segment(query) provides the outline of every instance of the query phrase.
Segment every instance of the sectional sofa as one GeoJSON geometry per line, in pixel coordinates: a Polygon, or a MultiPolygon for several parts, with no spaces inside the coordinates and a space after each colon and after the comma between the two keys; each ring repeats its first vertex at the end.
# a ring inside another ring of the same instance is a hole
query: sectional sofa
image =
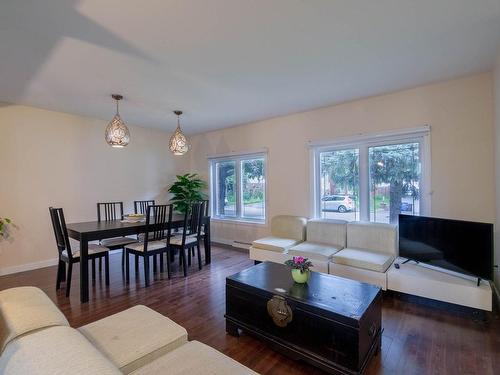
{"type": "Polygon", "coordinates": [[[145,306],[136,306],[77,329],[71,328],[65,317],[40,289],[33,287],[20,287],[0,291],[0,375],[57,375],[61,374],[84,375],[104,375],[127,374],[141,375],[160,374],[178,375],[182,374],[234,375],[253,374],[257,373],[210,347],[197,341],[188,341],[188,335],[185,329],[166,317],[145,306]]]}
{"type": "Polygon", "coordinates": [[[398,234],[396,225],[377,223],[351,222],[340,220],[309,220],[303,217],[282,215],[271,218],[271,236],[259,239],[253,242],[250,248],[250,258],[256,261],[271,261],[281,263],[294,256],[303,256],[309,258],[313,263],[313,271],[322,272],[353,279],[378,285],[383,289],[387,289],[387,271],[398,255],[398,234]]]}

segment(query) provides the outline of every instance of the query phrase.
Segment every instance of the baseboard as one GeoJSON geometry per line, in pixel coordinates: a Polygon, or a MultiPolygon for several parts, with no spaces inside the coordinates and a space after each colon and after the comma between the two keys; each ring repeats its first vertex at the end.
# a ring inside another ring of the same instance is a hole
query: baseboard
{"type": "Polygon", "coordinates": [[[46,267],[57,265],[59,259],[55,258],[47,260],[35,262],[15,266],[0,268],[0,276],[23,272],[46,267]]]}
{"type": "MultiPolygon", "coordinates": [[[[0,276],[18,273],[47,267],[57,265],[58,261],[58,258],[51,259],[42,261],[29,263],[10,267],[0,268],[0,276]]],[[[111,250],[109,255],[118,254],[122,254],[121,248],[116,250],[111,250]]]]}
{"type": "Polygon", "coordinates": [[[248,253],[250,245],[251,244],[247,244],[240,242],[236,241],[222,238],[212,238],[211,241],[212,243],[217,245],[221,245],[224,247],[234,250],[248,253]]]}
{"type": "Polygon", "coordinates": [[[228,246],[232,246],[233,244],[233,240],[226,239],[222,238],[218,238],[212,237],[211,240],[211,242],[219,244],[227,245],[228,246]]]}
{"type": "Polygon", "coordinates": [[[238,248],[243,249],[249,251],[251,244],[249,243],[238,241],[233,241],[232,246],[238,248]]]}

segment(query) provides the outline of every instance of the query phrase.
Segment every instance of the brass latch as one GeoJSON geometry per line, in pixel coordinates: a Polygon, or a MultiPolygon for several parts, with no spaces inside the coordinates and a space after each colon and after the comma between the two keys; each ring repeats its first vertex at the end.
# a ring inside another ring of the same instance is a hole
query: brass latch
{"type": "Polygon", "coordinates": [[[291,308],[288,305],[284,297],[276,295],[267,302],[267,310],[269,315],[273,320],[274,323],[279,327],[286,327],[288,323],[292,321],[293,316],[291,308]]]}

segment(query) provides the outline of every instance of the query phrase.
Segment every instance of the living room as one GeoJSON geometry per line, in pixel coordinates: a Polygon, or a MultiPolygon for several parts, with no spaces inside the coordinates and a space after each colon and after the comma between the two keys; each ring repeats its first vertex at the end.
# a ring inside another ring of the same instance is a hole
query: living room
{"type": "Polygon", "coordinates": [[[171,1],[150,3],[43,0],[1,3],[0,126],[0,156],[4,176],[0,185],[0,315],[2,322],[0,372],[8,374],[69,372],[63,362],[74,361],[74,373],[214,373],[308,374],[339,373],[492,374],[500,372],[498,303],[500,244],[496,223],[500,210],[500,1],[367,2],[317,1],[171,1]],[[381,311],[366,349],[355,363],[342,362],[337,329],[318,324],[297,329],[302,310],[345,324],[362,324],[373,306],[381,311]],[[313,262],[305,284],[294,282],[285,263],[297,255],[313,262]],[[431,227],[437,227],[446,263],[433,264],[421,254],[430,250],[431,227]],[[260,296],[268,296],[271,305],[246,316],[268,322],[266,330],[244,321],[231,308],[258,309],[260,296]],[[320,351],[307,336],[319,329],[334,330],[320,351]],[[353,246],[364,251],[354,266],[339,255],[353,246]],[[365,265],[373,254],[386,254],[382,271],[365,265]],[[321,250],[296,251],[291,248],[307,242],[322,243],[321,250]],[[410,236],[414,225],[427,226],[422,239],[410,236]],[[374,301],[352,302],[358,292],[374,301]],[[257,285],[258,276],[278,285],[257,285]],[[319,295],[339,303],[316,303],[319,295]],[[68,351],[53,359],[61,344],[68,351]],[[235,295],[241,290],[259,295],[235,295]],[[294,245],[282,245],[291,236],[294,245]],[[412,240],[411,249],[401,243],[412,240]]]}

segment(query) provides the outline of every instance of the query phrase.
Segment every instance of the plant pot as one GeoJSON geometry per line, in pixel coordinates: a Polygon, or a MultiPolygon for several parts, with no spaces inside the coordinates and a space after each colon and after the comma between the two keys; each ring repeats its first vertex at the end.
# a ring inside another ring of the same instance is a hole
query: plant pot
{"type": "Polygon", "coordinates": [[[301,270],[297,269],[292,269],[291,271],[293,280],[297,283],[304,284],[302,283],[307,283],[308,280],[310,275],[310,271],[308,270],[302,273],[301,274],[301,270]]]}

